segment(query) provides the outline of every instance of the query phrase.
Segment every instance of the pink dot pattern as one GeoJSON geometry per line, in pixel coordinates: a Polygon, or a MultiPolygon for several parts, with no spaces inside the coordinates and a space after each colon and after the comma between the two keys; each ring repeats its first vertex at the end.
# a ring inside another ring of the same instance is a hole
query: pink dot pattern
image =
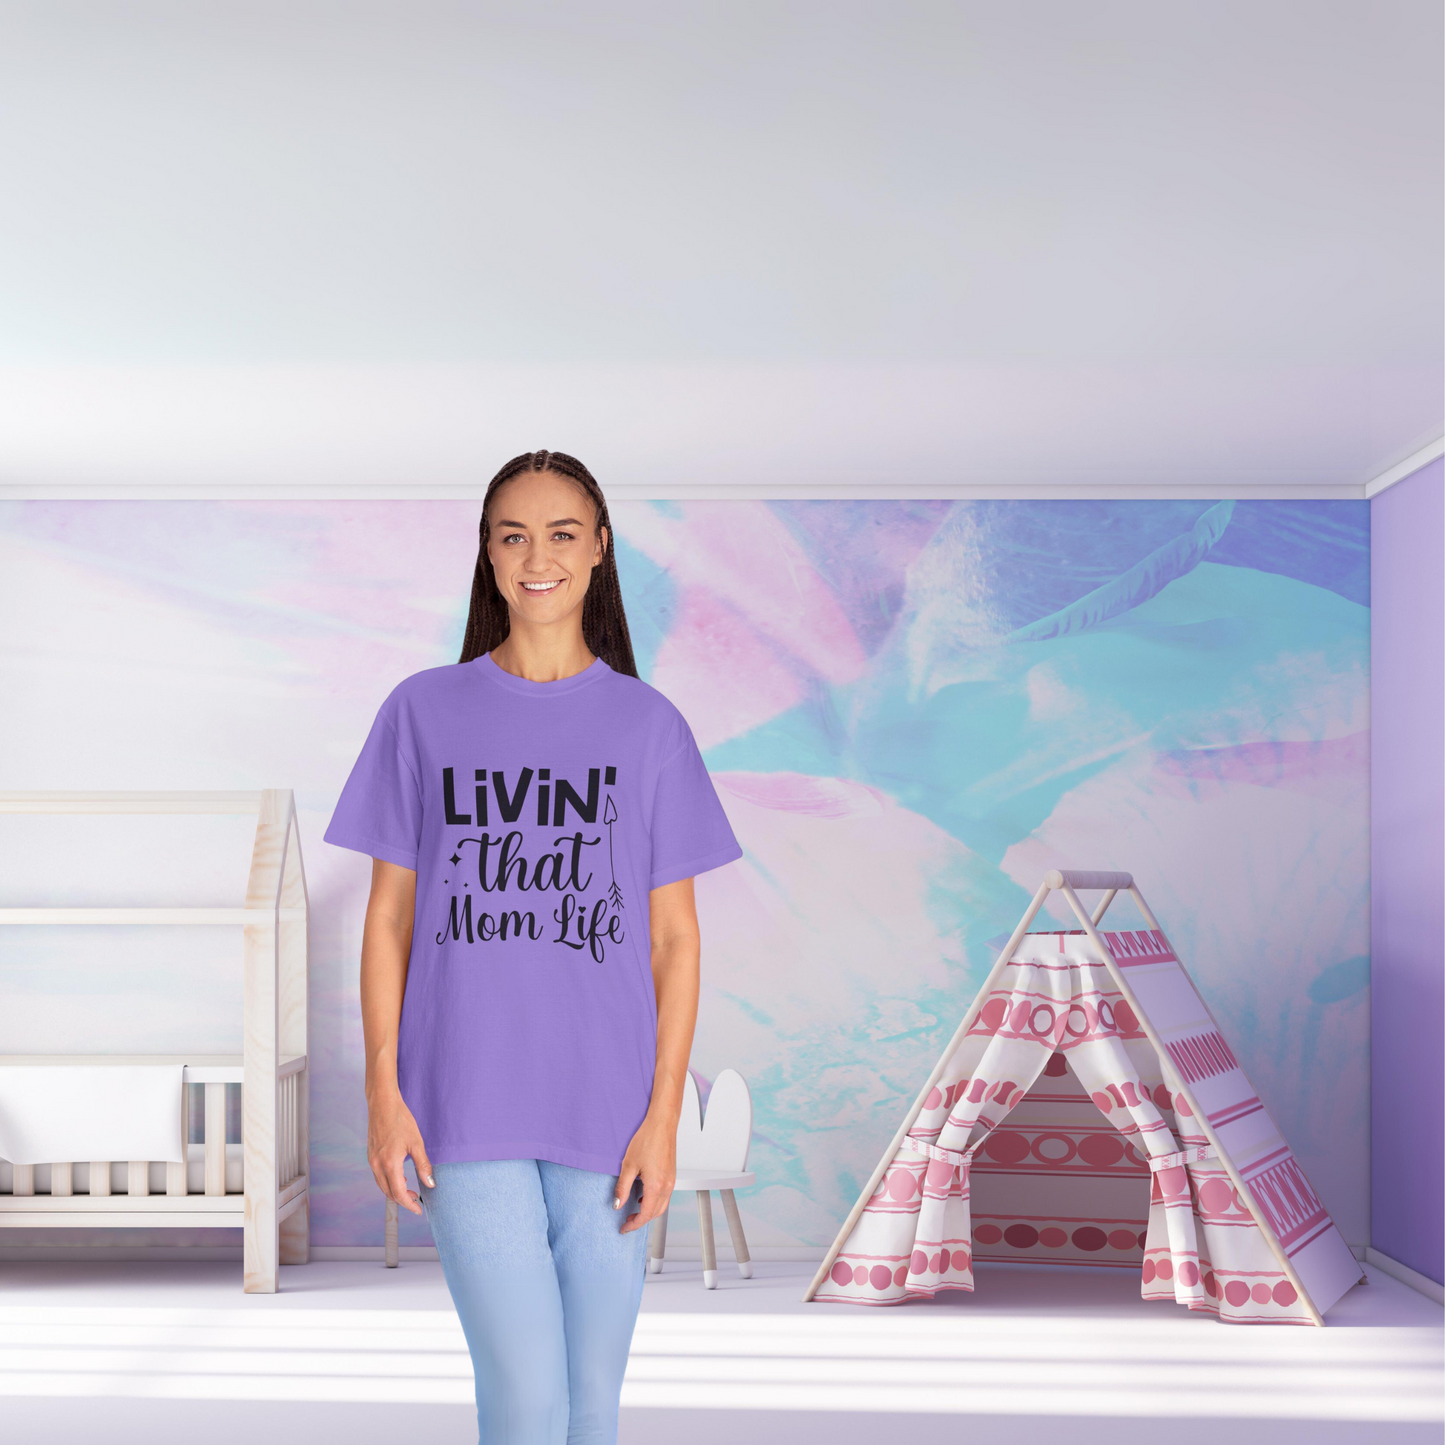
{"type": "MultiPolygon", "coordinates": [[[[1144,1298],[1172,1301],[1231,1320],[1296,1322],[1308,1318],[1308,1308],[1255,1227],[1254,1200],[1242,1200],[1224,1166],[1187,1153],[1208,1141],[1188,1099],[1167,1084],[1133,1007],[1100,971],[1043,960],[1009,965],[1018,972],[986,998],[945,1075],[929,1086],[910,1134],[919,1145],[904,1144],[881,1175],[819,1297],[880,1304],[973,1286],[973,1259],[1138,1264],[1144,1298]],[[1070,1217],[1041,1217],[1038,1205],[1067,1198],[1070,1217]],[[1188,1159],[1151,1173],[1147,1159],[1182,1152],[1188,1159]]],[[[1151,935],[1118,935],[1134,966],[1148,962],[1161,944],[1151,935]]]]}

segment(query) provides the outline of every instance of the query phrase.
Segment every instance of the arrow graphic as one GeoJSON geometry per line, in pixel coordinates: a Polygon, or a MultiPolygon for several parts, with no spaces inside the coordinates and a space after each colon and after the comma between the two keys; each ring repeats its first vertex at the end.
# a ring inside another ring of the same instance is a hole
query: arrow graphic
{"type": "Polygon", "coordinates": [[[603,816],[603,821],[608,828],[609,842],[609,861],[612,882],[607,896],[614,907],[624,907],[623,896],[616,882],[615,869],[615,859],[613,851],[613,825],[617,817],[617,813],[610,792],[606,798],[603,816]]]}

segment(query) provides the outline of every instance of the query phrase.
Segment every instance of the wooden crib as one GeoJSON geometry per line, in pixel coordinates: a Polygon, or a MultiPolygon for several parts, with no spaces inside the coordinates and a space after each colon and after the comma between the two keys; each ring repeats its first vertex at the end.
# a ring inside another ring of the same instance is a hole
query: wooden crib
{"type": "Polygon", "coordinates": [[[244,1052],[239,1056],[191,1055],[0,1056],[0,1063],[69,1064],[182,1063],[185,1082],[176,1106],[187,1116],[190,1084],[204,1085],[203,1168],[177,1162],[123,1161],[124,1193],[113,1192],[112,1161],[82,1161],[11,1167],[11,1193],[0,1192],[0,1227],[241,1227],[243,1232],[243,1288],[246,1293],[272,1293],[278,1289],[278,1265],[309,1262],[308,1071],[308,904],[293,794],[289,789],[256,792],[0,793],[0,813],[146,813],[255,814],[258,819],[244,906],[237,908],[0,908],[0,925],[237,925],[243,929],[244,1052]],[[225,1089],[228,1082],[241,1084],[240,1172],[227,1168],[225,1089]]]}

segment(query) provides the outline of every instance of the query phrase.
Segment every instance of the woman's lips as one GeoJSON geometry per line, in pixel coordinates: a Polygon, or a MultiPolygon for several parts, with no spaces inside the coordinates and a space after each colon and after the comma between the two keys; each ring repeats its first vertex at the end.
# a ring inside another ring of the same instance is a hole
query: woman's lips
{"type": "Polygon", "coordinates": [[[543,582],[522,582],[520,585],[522,589],[531,595],[546,595],[561,585],[564,579],[554,579],[543,582]]]}

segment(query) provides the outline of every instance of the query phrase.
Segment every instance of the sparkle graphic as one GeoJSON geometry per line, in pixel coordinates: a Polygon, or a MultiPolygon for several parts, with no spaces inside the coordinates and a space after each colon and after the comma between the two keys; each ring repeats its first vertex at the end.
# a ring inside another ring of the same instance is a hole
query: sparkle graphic
{"type": "Polygon", "coordinates": [[[460,862],[460,856],[458,853],[454,853],[449,860],[455,865],[460,862]]]}

